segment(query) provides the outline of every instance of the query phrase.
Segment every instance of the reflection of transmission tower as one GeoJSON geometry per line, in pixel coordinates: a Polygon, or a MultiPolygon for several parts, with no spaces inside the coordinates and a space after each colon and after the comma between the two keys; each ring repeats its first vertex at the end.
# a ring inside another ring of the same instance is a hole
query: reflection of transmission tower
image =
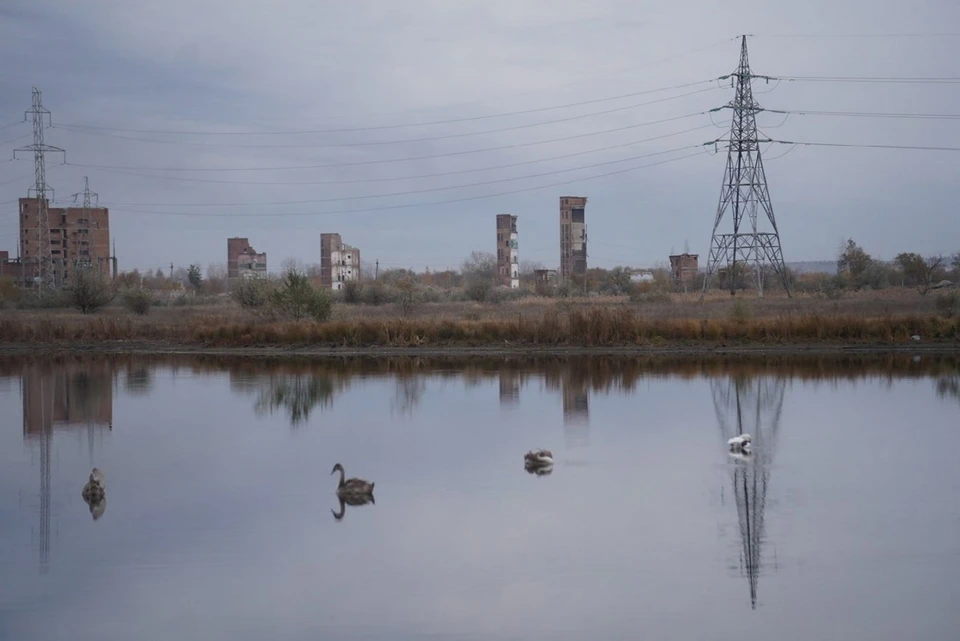
{"type": "Polygon", "coordinates": [[[785,379],[750,378],[737,377],[726,380],[716,379],[710,382],[718,422],[724,442],[731,437],[748,433],[753,437],[754,450],[749,460],[737,462],[733,470],[732,477],[741,541],[740,559],[741,571],[749,579],[751,607],[756,608],[759,576],[762,568],[762,546],[764,542],[764,516],[769,477],[769,467],[777,440],[785,387],[785,379]]]}
{"type": "Polygon", "coordinates": [[[779,236],[762,161],[755,114],[763,110],[752,94],[752,82],[755,76],[751,73],[747,51],[746,36],[743,35],[739,68],[731,75],[736,81],[736,93],[732,102],[726,106],[733,111],[728,147],[728,154],[721,193],[710,245],[710,251],[704,283],[704,293],[708,288],[711,278],[721,263],[727,264],[731,295],[735,291],[738,261],[748,264],[754,262],[758,295],[763,297],[763,266],[768,263],[775,270],[789,296],[779,236]],[[733,220],[733,234],[718,234],[717,230],[728,208],[733,220]],[[758,209],[762,209],[770,224],[773,232],[758,232],[758,209]],[[741,223],[745,213],[750,225],[750,231],[741,231],[741,223]]]}
{"type": "Polygon", "coordinates": [[[16,149],[14,155],[18,152],[33,152],[35,163],[35,185],[32,189],[33,195],[37,200],[36,240],[37,244],[34,260],[35,266],[34,282],[38,295],[45,288],[54,288],[56,284],[56,276],[51,254],[50,231],[50,222],[48,218],[48,192],[52,191],[47,185],[45,179],[45,154],[51,152],[65,153],[63,149],[44,144],[43,129],[50,125],[51,113],[42,105],[42,94],[35,86],[32,91],[32,108],[24,113],[32,116],[34,141],[32,145],[16,149]]]}

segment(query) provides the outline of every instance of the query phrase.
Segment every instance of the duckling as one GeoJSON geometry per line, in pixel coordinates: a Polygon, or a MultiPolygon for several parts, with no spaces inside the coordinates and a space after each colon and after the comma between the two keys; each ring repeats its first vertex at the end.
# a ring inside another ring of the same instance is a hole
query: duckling
{"type": "Polygon", "coordinates": [[[356,478],[345,479],[345,472],[343,466],[338,462],[334,467],[331,474],[340,471],[340,480],[336,491],[338,496],[365,495],[372,496],[375,484],[362,479],[356,478]]]}

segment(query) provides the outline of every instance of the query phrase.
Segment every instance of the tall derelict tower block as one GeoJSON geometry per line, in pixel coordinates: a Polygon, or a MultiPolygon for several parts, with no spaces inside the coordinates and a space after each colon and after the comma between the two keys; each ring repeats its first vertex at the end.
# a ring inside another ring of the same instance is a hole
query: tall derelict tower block
{"type": "MultiPolygon", "coordinates": [[[[43,129],[51,123],[51,113],[42,105],[42,94],[35,86],[32,90],[32,109],[25,111],[25,116],[32,116],[34,141],[32,145],[14,150],[14,157],[20,152],[33,152],[35,163],[35,185],[32,190],[38,201],[37,217],[35,222],[37,243],[36,256],[24,257],[25,262],[33,262],[35,266],[34,285],[39,295],[45,287],[52,289],[56,284],[50,245],[50,222],[48,218],[48,201],[47,194],[50,190],[45,183],[45,154],[55,152],[64,153],[64,150],[44,143],[43,129]]],[[[18,215],[23,216],[22,212],[18,215]]]]}
{"type": "Polygon", "coordinates": [[[762,110],[752,94],[752,75],[749,64],[746,37],[743,35],[739,68],[730,76],[735,79],[736,96],[726,107],[732,110],[732,124],[728,144],[727,162],[710,245],[710,251],[704,285],[705,293],[713,276],[722,265],[727,266],[731,295],[734,294],[738,262],[754,265],[759,297],[763,295],[763,274],[765,266],[770,265],[780,278],[785,290],[789,292],[779,236],[762,161],[755,115],[762,110]],[[728,210],[733,221],[733,233],[717,233],[721,223],[728,210]],[[761,232],[758,228],[758,209],[764,213],[772,230],[761,232]],[[750,227],[745,230],[741,227],[746,214],[750,227]]]}

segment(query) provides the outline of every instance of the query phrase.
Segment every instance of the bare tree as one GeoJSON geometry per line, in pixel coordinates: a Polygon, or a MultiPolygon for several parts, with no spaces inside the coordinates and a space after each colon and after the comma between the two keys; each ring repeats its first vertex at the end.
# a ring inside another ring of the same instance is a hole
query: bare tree
{"type": "Polygon", "coordinates": [[[917,253],[902,253],[896,256],[895,261],[902,271],[906,281],[916,288],[921,295],[926,295],[937,280],[942,274],[945,258],[941,255],[932,256],[925,260],[917,253]]]}
{"type": "Polygon", "coordinates": [[[75,272],[72,285],[70,289],[70,295],[74,306],[84,314],[90,313],[108,304],[114,298],[114,293],[110,284],[99,271],[91,269],[80,269],[75,272]]]}

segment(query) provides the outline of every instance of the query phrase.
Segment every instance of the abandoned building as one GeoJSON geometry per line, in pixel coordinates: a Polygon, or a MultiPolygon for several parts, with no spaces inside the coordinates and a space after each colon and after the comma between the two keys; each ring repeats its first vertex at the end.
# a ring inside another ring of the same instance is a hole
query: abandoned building
{"type": "Polygon", "coordinates": [[[671,276],[674,280],[684,283],[690,283],[696,279],[698,272],[698,254],[683,253],[683,254],[669,256],[671,276]]]}
{"type": "Polygon", "coordinates": [[[77,269],[91,268],[106,278],[116,275],[116,259],[110,251],[109,210],[105,207],[51,207],[46,203],[46,221],[39,221],[40,201],[36,198],[19,198],[19,236],[21,272],[25,280],[35,278],[37,264],[49,260],[49,272],[46,268],[42,271],[50,276],[50,282],[57,287],[69,286],[77,269]],[[41,239],[37,229],[48,231],[49,245],[45,248],[40,245],[41,239]]]}
{"type": "Polygon", "coordinates": [[[339,290],[343,288],[346,282],[355,281],[360,281],[360,251],[356,248],[343,243],[338,233],[322,233],[321,238],[321,286],[335,290],[339,290]]]}
{"type": "Polygon", "coordinates": [[[497,284],[501,286],[515,289],[519,288],[518,238],[516,221],[518,216],[507,214],[501,214],[496,216],[497,234],[497,284]]]}
{"type": "Polygon", "coordinates": [[[574,275],[581,276],[585,275],[587,267],[587,242],[585,216],[586,197],[560,197],[560,268],[559,275],[565,281],[570,280],[574,275]]]}
{"type": "Polygon", "coordinates": [[[227,246],[228,256],[227,263],[229,279],[248,278],[258,276],[266,276],[267,270],[267,253],[257,253],[246,238],[234,237],[227,239],[227,246]]]}

